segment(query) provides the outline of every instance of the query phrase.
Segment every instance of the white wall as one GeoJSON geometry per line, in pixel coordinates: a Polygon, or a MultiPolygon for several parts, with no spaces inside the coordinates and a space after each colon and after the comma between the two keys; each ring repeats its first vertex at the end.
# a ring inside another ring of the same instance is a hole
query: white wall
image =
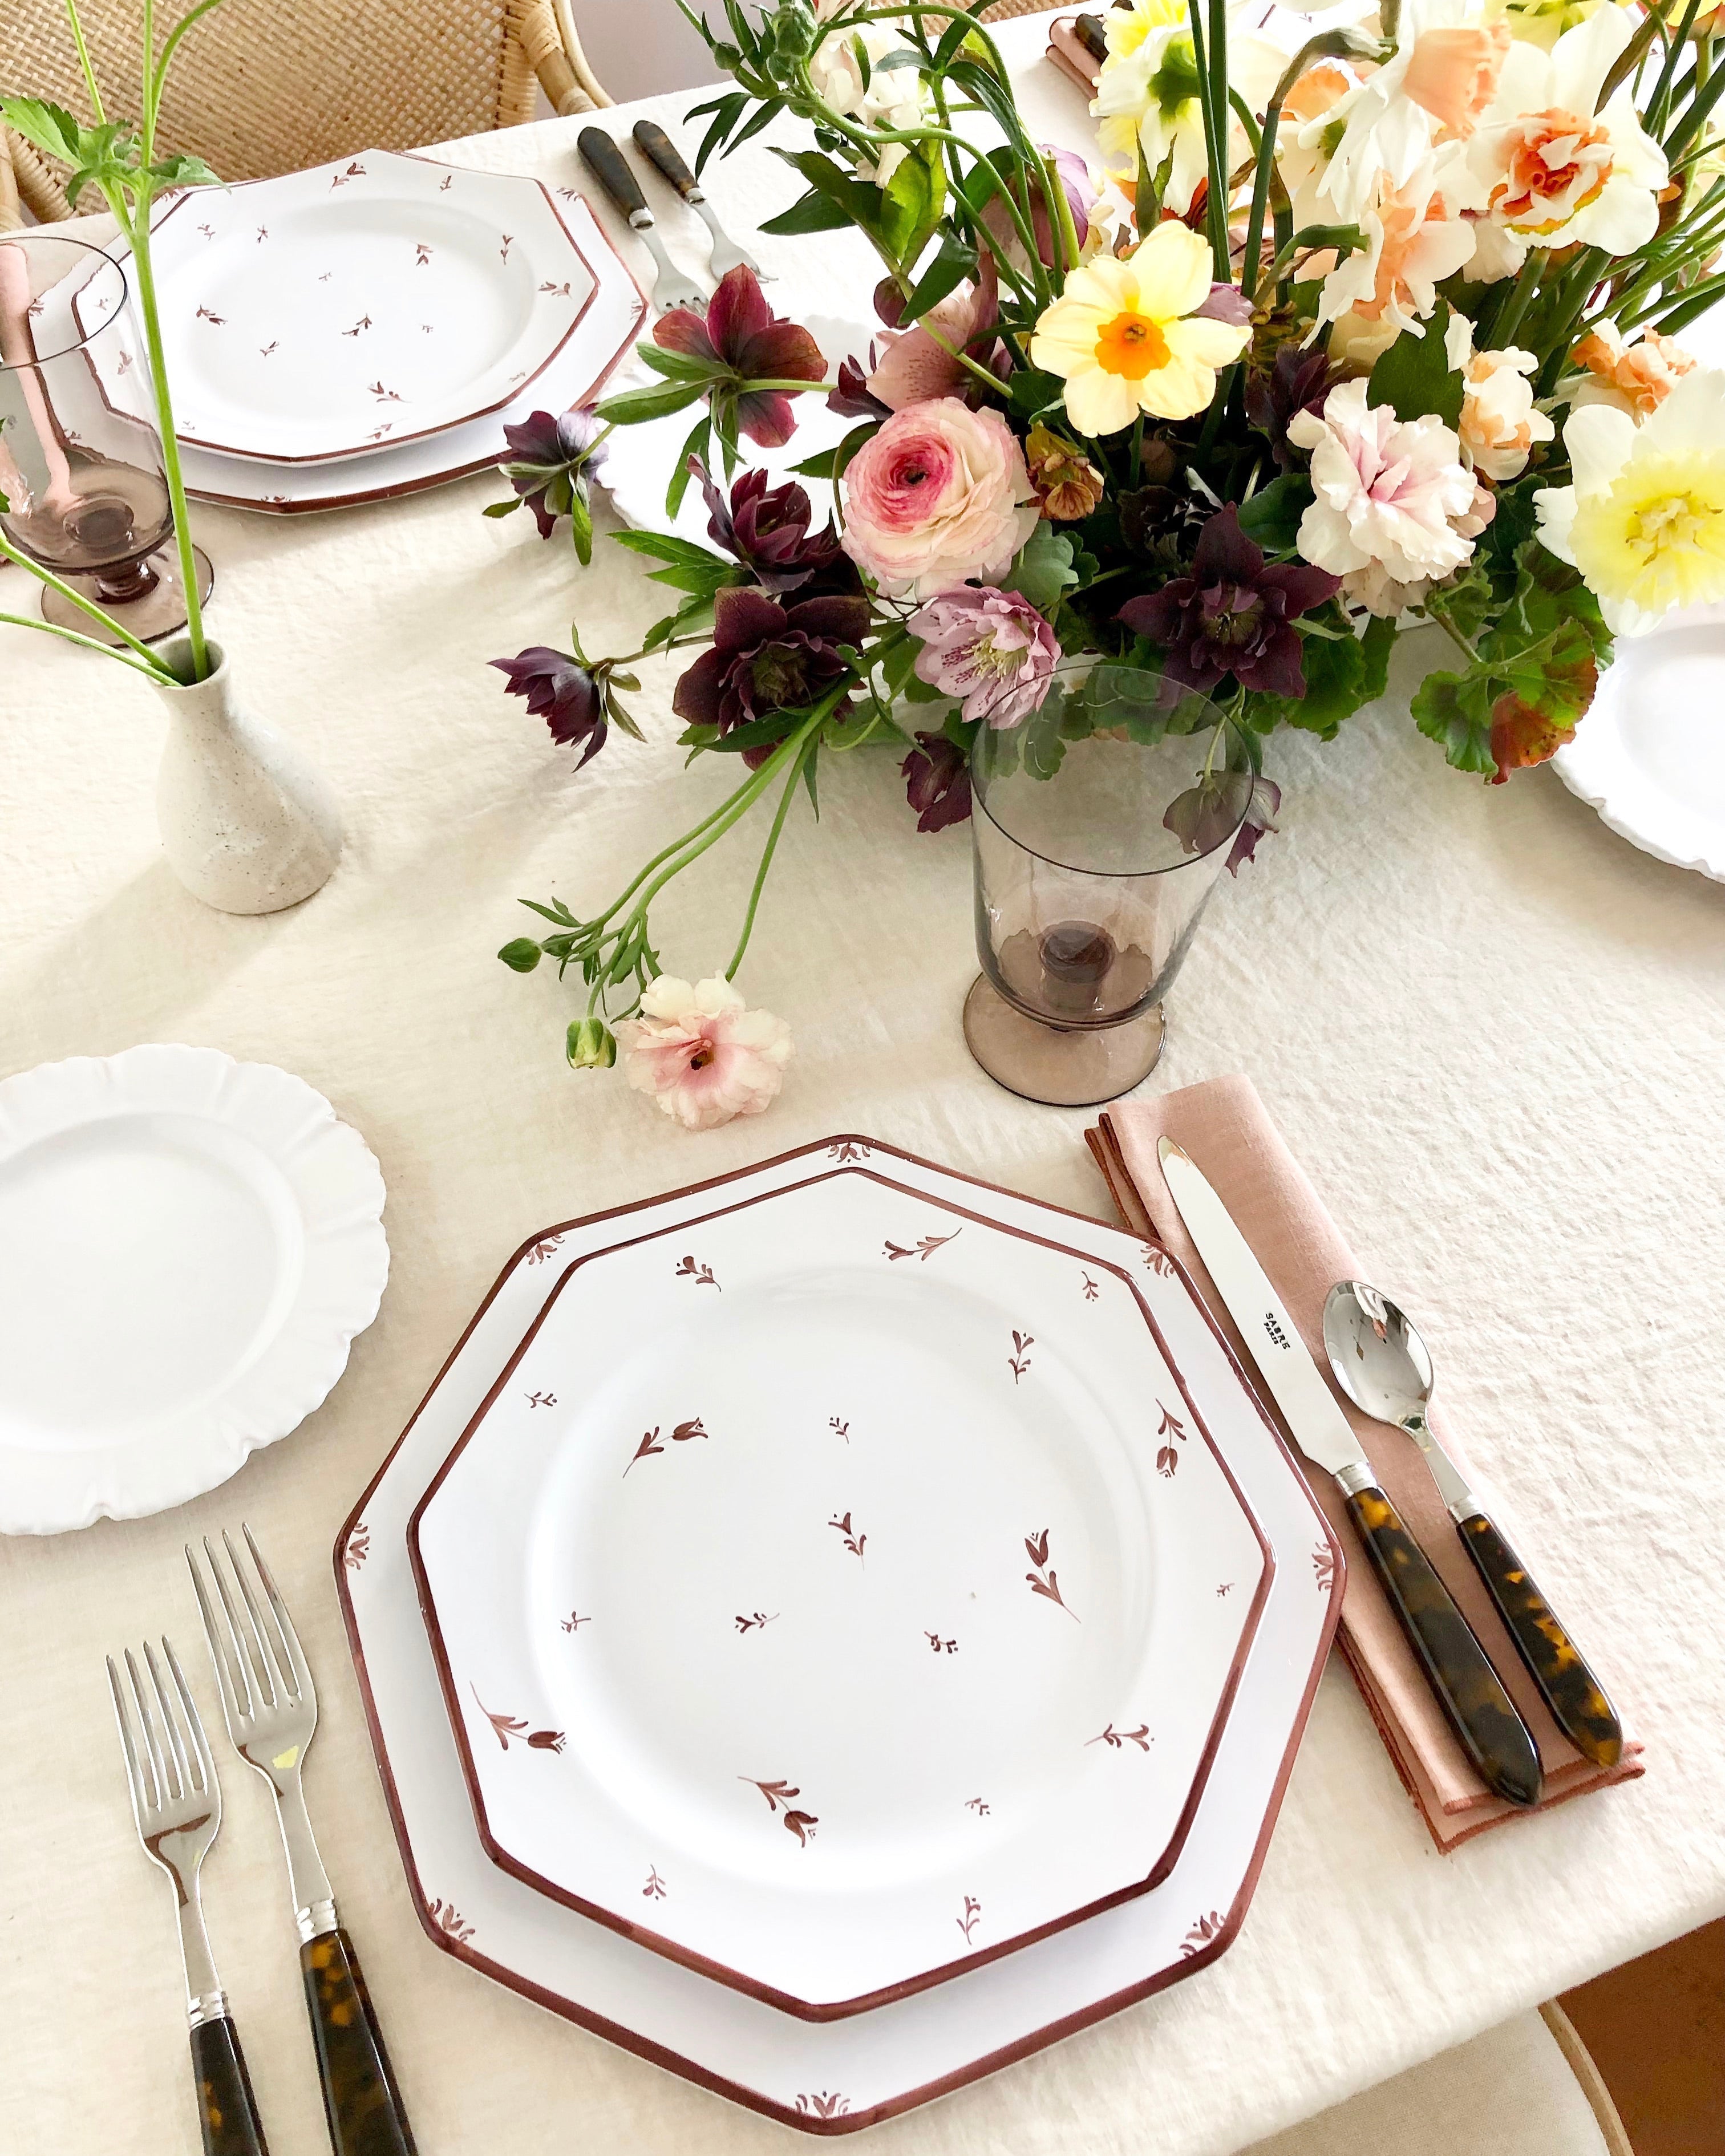
{"type": "Polygon", "coordinates": [[[665,90],[712,83],[718,74],[705,44],[671,0],[571,0],[577,28],[593,70],[614,98],[620,102],[665,90]]]}

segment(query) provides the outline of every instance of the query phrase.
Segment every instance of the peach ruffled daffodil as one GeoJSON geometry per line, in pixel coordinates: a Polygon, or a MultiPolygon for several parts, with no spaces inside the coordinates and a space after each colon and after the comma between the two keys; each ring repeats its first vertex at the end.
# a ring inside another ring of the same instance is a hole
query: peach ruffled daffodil
{"type": "Polygon", "coordinates": [[[1661,403],[1639,425],[1625,413],[1602,403],[1573,410],[1563,432],[1574,482],[1568,488],[1541,490],[1535,498],[1540,538],[1549,551],[1580,570],[1611,629],[1619,634],[1642,634],[1671,608],[1725,601],[1725,373],[1698,368],[1679,379],[1661,403]]]}
{"type": "Polygon", "coordinates": [[[1173,419],[1192,417],[1209,408],[1216,389],[1216,370],[1239,358],[1250,340],[1250,326],[1203,314],[1211,300],[1212,254],[1206,243],[1178,221],[1159,223],[1131,255],[1121,260],[1103,257],[1070,272],[1061,295],[1040,316],[1029,345],[1032,364],[1065,379],[1066,413],[1075,430],[1091,438],[1119,432],[1141,414],[1173,419]]]}

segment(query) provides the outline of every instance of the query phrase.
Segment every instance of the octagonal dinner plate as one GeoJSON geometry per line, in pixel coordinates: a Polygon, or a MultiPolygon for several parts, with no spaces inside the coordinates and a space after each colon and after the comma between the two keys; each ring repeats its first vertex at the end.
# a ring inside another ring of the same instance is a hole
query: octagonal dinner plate
{"type": "Polygon", "coordinates": [[[792,2014],[834,2019],[903,1997],[1152,1887],[1171,1869],[1195,1807],[1271,1578],[1268,1545],[1200,1422],[1128,1274],[852,1165],[573,1263],[415,1513],[409,1535],[424,1612],[482,1838],[494,1861],[560,1901],[792,2014]]]}
{"type": "MultiPolygon", "coordinates": [[[[470,422],[512,401],[547,368],[571,337],[594,290],[594,279],[541,182],[375,150],[296,174],[181,193],[151,229],[166,357],[182,442],[226,456],[293,465],[367,455],[470,422]]],[[[89,352],[101,395],[114,410],[148,419],[153,409],[141,371],[98,337],[89,352]]]]}

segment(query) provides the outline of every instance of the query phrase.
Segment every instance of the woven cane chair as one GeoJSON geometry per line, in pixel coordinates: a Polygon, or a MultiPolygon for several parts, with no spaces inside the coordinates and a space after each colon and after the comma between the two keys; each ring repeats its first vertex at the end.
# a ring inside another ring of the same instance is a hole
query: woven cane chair
{"type": "MultiPolygon", "coordinates": [[[[614,102],[589,69],[566,0],[228,0],[189,33],[180,49],[162,104],[158,137],[163,152],[196,152],[228,181],[274,176],[370,148],[405,149],[531,121],[539,86],[558,114],[582,113],[614,102]]],[[[49,98],[86,116],[88,100],[60,0],[0,0],[0,90],[49,98]]],[[[141,0],[101,0],[82,9],[92,57],[110,117],[135,115],[141,0]]],[[[42,220],[65,217],[64,172],[0,128],[23,204],[42,220]]],[[[0,167],[0,228],[5,224],[8,180],[0,167]]]]}

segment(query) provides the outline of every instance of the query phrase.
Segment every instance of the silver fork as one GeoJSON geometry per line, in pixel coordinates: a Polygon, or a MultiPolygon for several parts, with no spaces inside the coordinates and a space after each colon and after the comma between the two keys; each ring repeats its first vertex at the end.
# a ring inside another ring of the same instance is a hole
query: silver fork
{"type": "Polygon", "coordinates": [[[219,1830],[222,1813],[219,1784],[198,1711],[172,1645],[164,1635],[160,1644],[172,1682],[167,1685],[147,1641],[141,1649],[150,1679],[146,1687],[131,1650],[124,1653],[130,1697],[110,1656],[106,1663],[136,1824],[145,1853],[174,1884],[205,2156],[268,2156],[244,2054],[218,1980],[201,1910],[200,1867],[219,1830]]]}
{"type": "Polygon", "coordinates": [[[579,152],[614,204],[655,258],[658,272],[650,300],[655,312],[661,315],[674,307],[704,311],[708,295],[673,262],[666,251],[642,190],[616,141],[602,127],[588,126],[577,137],[579,152]]]}
{"type": "Polygon", "coordinates": [[[206,1537],[202,1566],[190,1545],[186,1549],[230,1738],[241,1757],[269,1782],[275,1798],[300,1947],[300,1959],[331,2144],[336,2156],[416,2156],[414,2142],[351,1938],[341,1927],[305,1807],[300,1769],[318,1719],[316,1689],[290,1614],[248,1526],[242,1527],[250,1568],[223,1532],[226,1564],[206,1537]]]}
{"type": "Polygon", "coordinates": [[[638,146],[706,225],[711,236],[710,270],[716,280],[737,266],[747,267],[761,281],[772,281],[753,257],[732,237],[721,223],[696,176],[685,162],[665,130],[656,123],[644,119],[637,122],[633,131],[638,146]]]}

